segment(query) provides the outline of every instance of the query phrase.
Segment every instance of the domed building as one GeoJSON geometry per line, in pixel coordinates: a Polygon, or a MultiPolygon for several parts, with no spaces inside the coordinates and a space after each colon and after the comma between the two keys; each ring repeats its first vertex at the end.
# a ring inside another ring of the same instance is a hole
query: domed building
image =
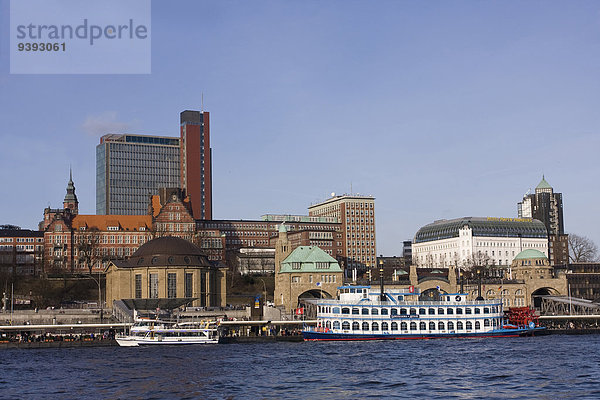
{"type": "Polygon", "coordinates": [[[147,309],[156,306],[163,308],[170,308],[185,304],[202,307],[224,306],[226,302],[226,267],[218,267],[212,264],[199,247],[188,241],[177,237],[166,236],[154,239],[144,244],[127,260],[116,260],[110,261],[106,269],[106,295],[107,305],[112,306],[114,300],[125,300],[129,304],[148,304],[147,309]],[[144,302],[145,298],[154,300],[144,302]]]}

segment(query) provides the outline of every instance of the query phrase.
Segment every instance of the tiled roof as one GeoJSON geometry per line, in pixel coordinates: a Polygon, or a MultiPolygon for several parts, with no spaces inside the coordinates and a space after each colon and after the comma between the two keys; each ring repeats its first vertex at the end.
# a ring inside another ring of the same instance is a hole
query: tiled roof
{"type": "Polygon", "coordinates": [[[315,246],[298,246],[281,264],[281,272],[340,272],[342,271],[336,259],[332,257],[319,247],[315,246]],[[329,263],[329,268],[325,269],[316,267],[316,263],[329,263]],[[301,263],[301,269],[299,270],[292,268],[292,263],[301,263]]]}
{"type": "Polygon", "coordinates": [[[132,231],[139,231],[140,226],[149,231],[152,226],[152,217],[149,215],[76,215],[73,220],[72,225],[75,230],[80,230],[81,227],[86,227],[86,229],[96,228],[101,231],[107,231],[109,227],[119,227],[119,230],[132,231]]]}

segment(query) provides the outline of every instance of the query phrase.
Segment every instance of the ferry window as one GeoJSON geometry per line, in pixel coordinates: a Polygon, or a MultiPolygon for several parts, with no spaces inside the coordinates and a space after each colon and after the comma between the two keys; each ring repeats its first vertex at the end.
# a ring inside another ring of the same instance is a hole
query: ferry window
{"type": "Polygon", "coordinates": [[[352,330],[359,330],[359,322],[353,322],[352,326],[352,330]]]}
{"type": "Polygon", "coordinates": [[[326,321],[326,328],[327,328],[331,329],[332,323],[331,325],[331,321],[326,321]]]}
{"type": "Polygon", "coordinates": [[[456,309],[456,314],[463,314],[463,309],[459,307],[456,309]]]}
{"type": "Polygon", "coordinates": [[[472,314],[472,309],[470,308],[465,308],[465,314],[472,314]]]}
{"type": "Polygon", "coordinates": [[[435,309],[433,308],[429,308],[428,310],[428,314],[431,315],[435,315],[435,309]]]}
{"type": "Polygon", "coordinates": [[[403,301],[403,297],[405,296],[398,296],[398,301],[403,301]]]}
{"type": "Polygon", "coordinates": [[[352,314],[354,315],[358,315],[360,314],[360,310],[357,308],[352,308],[352,314]]]}
{"type": "Polygon", "coordinates": [[[443,315],[445,313],[444,308],[438,308],[438,313],[439,315],[443,315]]]}
{"type": "Polygon", "coordinates": [[[379,330],[379,326],[377,322],[373,322],[372,325],[372,329],[373,331],[377,331],[379,330]]]}
{"type": "Polygon", "coordinates": [[[415,330],[417,329],[417,325],[416,322],[411,322],[410,325],[410,330],[415,330]]]}
{"type": "Polygon", "coordinates": [[[447,324],[448,331],[449,330],[454,330],[454,323],[450,321],[447,324]]]}
{"type": "Polygon", "coordinates": [[[373,308],[371,311],[371,314],[374,315],[378,315],[379,313],[377,308],[373,308]]]}
{"type": "Polygon", "coordinates": [[[340,312],[340,308],[338,307],[334,307],[333,309],[333,313],[335,314],[339,314],[340,312]]]}
{"type": "Polygon", "coordinates": [[[447,310],[447,314],[449,315],[454,314],[453,309],[454,308],[448,308],[447,310]]]}
{"type": "Polygon", "coordinates": [[[476,307],[474,310],[475,315],[476,314],[480,314],[481,312],[480,308],[476,307]]]}
{"type": "Polygon", "coordinates": [[[386,308],[382,308],[381,311],[381,315],[388,315],[388,309],[386,308]]]}
{"type": "Polygon", "coordinates": [[[483,310],[484,315],[485,314],[488,314],[489,312],[489,308],[487,307],[486,306],[483,310]]]}
{"type": "Polygon", "coordinates": [[[426,330],[426,323],[424,322],[420,322],[419,327],[420,330],[426,330]]]}
{"type": "Polygon", "coordinates": [[[356,293],[356,290],[354,289],[350,289],[350,293],[356,293]]]}
{"type": "Polygon", "coordinates": [[[346,321],[342,323],[342,329],[345,330],[349,330],[350,328],[350,323],[347,321],[346,321]]]}
{"type": "Polygon", "coordinates": [[[475,321],[475,327],[476,331],[478,329],[480,329],[480,323],[479,321],[475,321]]]}
{"type": "Polygon", "coordinates": [[[416,309],[412,308],[410,310],[410,315],[417,315],[417,313],[416,309]]]}
{"type": "Polygon", "coordinates": [[[397,322],[392,322],[391,325],[391,330],[394,331],[398,330],[398,327],[397,322]]]}
{"type": "Polygon", "coordinates": [[[462,330],[463,328],[463,323],[460,321],[459,320],[456,324],[457,328],[457,330],[462,330]]]}
{"type": "Polygon", "coordinates": [[[363,322],[362,326],[362,330],[364,331],[368,331],[369,329],[369,323],[367,322],[363,322]]]}
{"type": "Polygon", "coordinates": [[[369,309],[364,307],[362,309],[362,314],[364,315],[368,315],[369,313],[369,309]]]}
{"type": "Polygon", "coordinates": [[[400,315],[407,315],[407,310],[405,308],[401,308],[400,311],[400,315]]]}
{"type": "Polygon", "coordinates": [[[341,313],[344,314],[348,314],[350,313],[350,309],[345,307],[341,309],[341,313]]]}
{"type": "Polygon", "coordinates": [[[445,326],[444,322],[438,322],[438,330],[445,330],[445,326]]]}
{"type": "Polygon", "coordinates": [[[489,327],[490,325],[490,321],[489,319],[485,319],[484,322],[484,327],[489,327]]]}
{"type": "Polygon", "coordinates": [[[403,331],[407,330],[407,323],[405,322],[401,322],[401,330],[405,330],[403,331]]]}
{"type": "Polygon", "coordinates": [[[425,315],[426,313],[426,309],[424,308],[420,308],[419,310],[419,314],[421,315],[425,315]]]}
{"type": "Polygon", "coordinates": [[[492,309],[492,313],[496,313],[498,312],[498,308],[497,306],[493,306],[492,309]]]}
{"type": "Polygon", "coordinates": [[[333,329],[340,329],[340,322],[338,321],[334,321],[333,324],[333,329]]]}
{"type": "Polygon", "coordinates": [[[382,331],[387,331],[388,329],[388,323],[386,322],[382,322],[381,327],[382,331]]]}
{"type": "Polygon", "coordinates": [[[467,321],[465,324],[467,330],[471,330],[472,328],[472,323],[471,321],[467,321]]]}
{"type": "Polygon", "coordinates": [[[429,330],[435,330],[435,322],[431,321],[433,322],[429,322],[429,330]]]}
{"type": "Polygon", "coordinates": [[[392,308],[390,312],[391,315],[397,315],[398,311],[396,308],[392,308]]]}

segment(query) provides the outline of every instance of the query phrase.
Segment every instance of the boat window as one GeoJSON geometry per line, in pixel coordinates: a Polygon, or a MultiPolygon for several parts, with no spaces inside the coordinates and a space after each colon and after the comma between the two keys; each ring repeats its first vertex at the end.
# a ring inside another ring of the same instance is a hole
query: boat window
{"type": "Polygon", "coordinates": [[[459,307],[457,307],[456,310],[456,314],[463,314],[463,309],[459,307]]]}
{"type": "Polygon", "coordinates": [[[398,330],[398,326],[397,322],[392,322],[391,325],[391,330],[394,331],[398,330]]]}
{"type": "Polygon", "coordinates": [[[465,324],[467,330],[471,330],[472,328],[472,323],[471,321],[467,321],[465,324]]]}
{"type": "Polygon", "coordinates": [[[340,308],[338,307],[334,307],[333,309],[333,313],[335,314],[339,314],[340,312],[340,308]]]}
{"type": "Polygon", "coordinates": [[[465,308],[465,314],[472,314],[472,309],[470,308],[465,308]]]}
{"type": "Polygon", "coordinates": [[[457,330],[461,330],[463,329],[463,325],[462,321],[458,321],[456,324],[457,328],[457,330]]]}
{"type": "Polygon", "coordinates": [[[431,321],[433,322],[429,322],[429,330],[435,330],[435,322],[431,321]]]}
{"type": "Polygon", "coordinates": [[[484,307],[483,312],[484,314],[488,314],[489,313],[489,309],[488,307],[484,307]]]}
{"type": "Polygon", "coordinates": [[[404,301],[404,296],[398,296],[398,301],[404,301]]]}
{"type": "Polygon", "coordinates": [[[480,329],[480,323],[479,321],[475,321],[475,327],[476,331],[478,329],[480,329]]]}
{"type": "Polygon", "coordinates": [[[474,314],[480,314],[481,312],[480,308],[476,307],[474,310],[474,314]]]}
{"type": "Polygon", "coordinates": [[[424,322],[420,322],[419,327],[420,330],[426,330],[426,323],[424,322]]]}
{"type": "Polygon", "coordinates": [[[393,315],[397,315],[398,311],[396,308],[392,308],[390,314],[390,315],[395,316],[393,315]]]}
{"type": "Polygon", "coordinates": [[[425,315],[426,313],[426,309],[424,308],[420,308],[419,310],[419,314],[421,315],[425,315]]]}
{"type": "Polygon", "coordinates": [[[493,306],[492,309],[492,313],[497,313],[498,311],[498,310],[497,306],[493,306]]]}
{"type": "Polygon", "coordinates": [[[438,307],[438,313],[439,315],[443,315],[445,312],[444,308],[440,307],[439,309],[438,307]]]}
{"type": "Polygon", "coordinates": [[[326,321],[326,328],[327,328],[331,329],[332,323],[331,325],[331,321],[326,321]]]}
{"type": "Polygon", "coordinates": [[[371,311],[371,314],[374,315],[379,315],[378,309],[377,308],[373,308],[371,311]]]}
{"type": "Polygon", "coordinates": [[[341,313],[344,314],[348,314],[350,313],[350,309],[346,307],[344,307],[343,309],[342,307],[341,313]]]}
{"type": "Polygon", "coordinates": [[[401,322],[401,330],[405,330],[403,331],[407,330],[407,323],[405,322],[401,322]]]}
{"type": "Polygon", "coordinates": [[[447,324],[448,331],[449,330],[454,330],[454,323],[451,321],[450,320],[447,324]]]}
{"type": "Polygon", "coordinates": [[[431,308],[428,308],[428,314],[431,315],[435,315],[435,309],[433,307],[429,307],[431,308]]]}
{"type": "Polygon", "coordinates": [[[489,319],[485,319],[484,322],[484,327],[489,327],[490,325],[490,321],[489,319]]]}
{"type": "Polygon", "coordinates": [[[387,331],[388,329],[388,323],[386,322],[382,322],[381,327],[382,331],[387,331]]]}
{"type": "Polygon", "coordinates": [[[350,323],[347,321],[346,321],[342,323],[342,329],[345,330],[349,330],[350,328],[350,323]]]}
{"type": "Polygon", "coordinates": [[[438,330],[445,330],[445,326],[444,322],[438,322],[438,330]]]}
{"type": "Polygon", "coordinates": [[[357,308],[352,308],[352,314],[354,315],[358,315],[360,314],[360,310],[357,308]]]}
{"type": "Polygon", "coordinates": [[[368,331],[369,329],[369,323],[367,322],[363,322],[362,325],[362,330],[364,331],[368,331]]]}
{"type": "Polygon", "coordinates": [[[359,322],[353,322],[352,325],[352,330],[359,330],[359,322]]]}
{"type": "Polygon", "coordinates": [[[407,309],[403,308],[401,308],[400,311],[400,315],[407,315],[407,309]]]}
{"type": "Polygon", "coordinates": [[[382,308],[381,311],[381,315],[388,315],[388,309],[386,308],[382,308]]]}
{"type": "Polygon", "coordinates": [[[417,310],[413,308],[411,308],[410,311],[410,315],[417,315],[417,310]]]}
{"type": "Polygon", "coordinates": [[[372,325],[372,329],[373,331],[377,331],[379,330],[379,326],[377,322],[373,322],[372,325]]]}
{"type": "Polygon", "coordinates": [[[411,322],[410,325],[410,330],[415,330],[417,329],[417,325],[416,322],[411,322]]]}
{"type": "Polygon", "coordinates": [[[363,307],[362,310],[361,309],[363,315],[368,315],[369,313],[369,309],[365,307],[363,307]]]}
{"type": "Polygon", "coordinates": [[[447,314],[449,315],[454,314],[453,308],[448,308],[447,310],[447,314]]]}
{"type": "Polygon", "coordinates": [[[340,329],[340,322],[338,321],[334,321],[333,324],[333,329],[340,329]]]}
{"type": "Polygon", "coordinates": [[[356,290],[354,289],[350,289],[350,293],[356,293],[356,290]]]}

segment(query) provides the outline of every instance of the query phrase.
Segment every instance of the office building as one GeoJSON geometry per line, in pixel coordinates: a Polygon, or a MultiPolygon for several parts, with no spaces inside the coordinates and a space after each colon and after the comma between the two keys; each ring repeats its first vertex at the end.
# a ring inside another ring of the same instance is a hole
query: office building
{"type": "Polygon", "coordinates": [[[568,263],[568,236],[564,233],[563,210],[562,193],[555,193],[543,175],[542,179],[536,188],[534,194],[528,193],[524,196],[522,201],[517,204],[519,218],[533,218],[539,220],[545,225],[548,232],[549,246],[549,253],[548,255],[551,265],[564,265],[568,263]]]}
{"type": "Polygon", "coordinates": [[[361,273],[374,266],[376,262],[376,247],[374,197],[361,195],[334,195],[330,198],[320,203],[310,205],[309,210],[309,216],[324,217],[335,217],[341,224],[342,242],[342,268],[346,270],[347,277],[349,270],[355,269],[361,273]]]}
{"type": "Polygon", "coordinates": [[[96,215],[148,215],[150,196],[158,194],[158,189],[162,187],[180,187],[180,143],[179,138],[173,137],[153,136],[126,134],[109,134],[101,137],[100,143],[96,148],[96,215]]]}
{"type": "Polygon", "coordinates": [[[209,113],[205,112],[187,110],[180,113],[180,160],[181,166],[180,187],[185,190],[191,201],[194,220],[212,220],[212,171],[211,164],[212,154],[210,146],[210,136],[209,113]]]}

